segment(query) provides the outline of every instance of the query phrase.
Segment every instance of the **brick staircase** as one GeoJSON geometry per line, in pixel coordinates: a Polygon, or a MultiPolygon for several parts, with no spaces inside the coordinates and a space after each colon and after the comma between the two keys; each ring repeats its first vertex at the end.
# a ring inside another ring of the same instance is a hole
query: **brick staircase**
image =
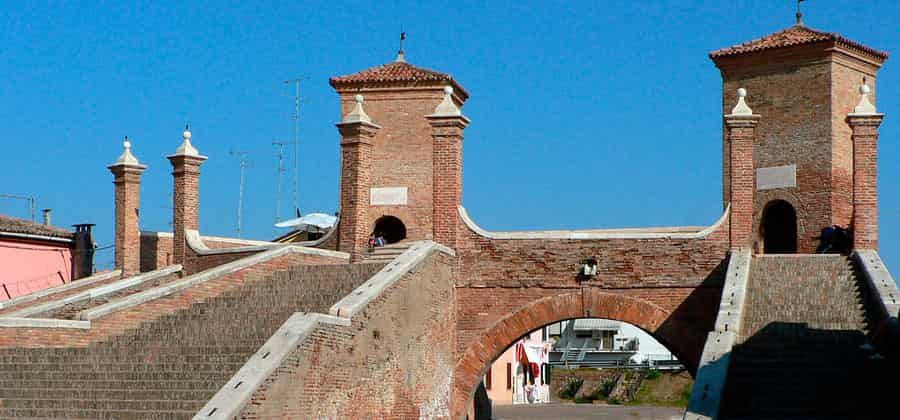
{"type": "Polygon", "coordinates": [[[215,297],[143,324],[124,333],[86,347],[14,348],[0,350],[0,418],[41,418],[190,419],[274,332],[294,312],[310,311],[327,312],[329,307],[365,281],[382,266],[374,264],[351,265],[297,266],[274,272],[215,297]]]}
{"type": "Polygon", "coordinates": [[[411,246],[411,242],[399,242],[397,243],[391,244],[381,247],[370,248],[367,253],[364,262],[381,263],[386,263],[392,261],[398,256],[404,253],[411,246]]]}
{"type": "Polygon", "coordinates": [[[722,402],[722,418],[879,418],[877,409],[866,399],[871,387],[875,385],[869,354],[859,348],[865,342],[868,328],[860,283],[854,265],[847,257],[836,255],[798,255],[794,256],[758,256],[752,260],[741,334],[733,350],[722,402]],[[858,417],[864,409],[868,414],[858,417]]]}

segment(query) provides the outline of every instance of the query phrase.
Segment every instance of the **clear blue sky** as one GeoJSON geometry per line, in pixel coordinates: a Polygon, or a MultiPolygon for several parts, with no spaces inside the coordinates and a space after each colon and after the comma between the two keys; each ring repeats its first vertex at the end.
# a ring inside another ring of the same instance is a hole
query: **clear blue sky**
{"type": "MultiPolygon", "coordinates": [[[[211,159],[202,167],[201,230],[210,235],[235,235],[239,170],[230,150],[248,151],[254,166],[248,170],[244,208],[245,238],[273,238],[276,162],[273,140],[293,138],[293,90],[281,81],[304,76],[300,201],[303,212],[337,210],[339,100],[328,85],[328,77],[353,72],[393,60],[401,24],[408,35],[406,50],[409,62],[453,74],[473,95],[463,111],[472,119],[465,141],[464,203],[477,223],[491,230],[711,224],[721,213],[721,87],[719,73],[706,55],[709,51],[762,36],[794,24],[794,1],[628,1],[588,2],[444,2],[236,2],[232,4],[189,2],[50,2],[4,3],[0,8],[0,133],[5,152],[0,157],[0,192],[36,195],[39,208],[54,208],[56,224],[97,223],[97,241],[104,246],[113,241],[113,184],[106,166],[119,155],[124,134],[133,138],[135,154],[147,165],[142,192],[142,228],[168,231],[171,217],[171,168],[164,156],[176,150],[185,121],[192,124],[195,145],[211,159]]],[[[882,127],[880,165],[882,255],[900,273],[900,92],[900,73],[894,55],[879,74],[879,107],[887,116],[882,127]]],[[[900,55],[900,3],[894,1],[808,0],[804,5],[807,26],[839,33],[873,47],[900,55]]],[[[28,216],[22,203],[0,200],[0,213],[28,216]]],[[[112,263],[112,251],[102,251],[96,261],[104,268],[112,263]]],[[[285,193],[282,215],[289,212],[290,193],[285,193]]]]}

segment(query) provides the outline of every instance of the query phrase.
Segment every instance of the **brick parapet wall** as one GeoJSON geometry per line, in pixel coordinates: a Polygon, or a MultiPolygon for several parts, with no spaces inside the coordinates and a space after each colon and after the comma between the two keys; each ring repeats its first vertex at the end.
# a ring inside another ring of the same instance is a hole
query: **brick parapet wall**
{"type": "Polygon", "coordinates": [[[287,418],[447,418],[449,414],[449,399],[454,359],[455,325],[452,257],[435,252],[416,268],[391,285],[353,318],[350,327],[321,323],[290,355],[256,392],[242,415],[246,419],[287,418]]]}
{"type": "Polygon", "coordinates": [[[194,286],[170,295],[166,296],[92,320],[90,329],[80,330],[61,328],[0,328],[0,348],[25,347],[84,347],[96,342],[103,341],[137,327],[144,323],[189,307],[195,303],[217,296],[226,291],[260,279],[269,273],[295,265],[338,264],[343,262],[333,258],[297,253],[289,253],[194,286]]]}

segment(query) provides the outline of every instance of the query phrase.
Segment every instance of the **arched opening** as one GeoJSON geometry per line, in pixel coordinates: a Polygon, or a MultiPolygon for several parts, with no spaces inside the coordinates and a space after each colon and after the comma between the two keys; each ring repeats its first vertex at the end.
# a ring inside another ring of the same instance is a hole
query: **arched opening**
{"type": "Polygon", "coordinates": [[[387,244],[390,244],[398,242],[406,238],[407,234],[405,224],[398,218],[393,216],[385,215],[376,220],[374,228],[372,233],[376,236],[382,236],[387,244]]]}
{"type": "MultiPolygon", "coordinates": [[[[627,404],[635,399],[639,392],[651,393],[662,399],[678,400],[691,389],[694,381],[674,354],[652,336],[638,327],[626,322],[599,318],[580,318],[558,321],[529,332],[516,340],[491,362],[477,388],[469,414],[469,419],[492,418],[520,418],[539,413],[560,418],[571,416],[607,416],[609,408],[597,403],[627,404]],[[576,412],[566,409],[555,409],[553,403],[588,403],[576,412]]],[[[682,408],[672,407],[671,416],[679,415],[682,408]]],[[[620,406],[614,414],[624,415],[620,406]]],[[[655,400],[644,403],[654,405],[655,400]]]]}
{"type": "Polygon", "coordinates": [[[760,226],[760,233],[763,240],[764,254],[791,254],[797,252],[797,218],[795,209],[791,204],[783,200],[776,200],[767,204],[764,209],[760,226]]]}
{"type": "MultiPolygon", "coordinates": [[[[533,331],[540,331],[541,327],[562,321],[583,318],[601,318],[629,323],[650,335],[669,350],[687,368],[687,374],[692,376],[698,365],[708,328],[699,328],[692,323],[674,316],[671,312],[645,299],[590,289],[581,292],[569,293],[544,297],[523,306],[486,328],[468,344],[454,370],[454,379],[451,414],[453,419],[465,419],[473,405],[475,392],[494,362],[503,354],[505,350],[533,331]]],[[[497,386],[497,376],[493,377],[491,386],[497,386]]],[[[549,383],[553,383],[552,367],[549,383]]],[[[500,383],[505,387],[505,379],[500,379],[500,383]]],[[[499,373],[505,373],[505,367],[499,373]]]]}

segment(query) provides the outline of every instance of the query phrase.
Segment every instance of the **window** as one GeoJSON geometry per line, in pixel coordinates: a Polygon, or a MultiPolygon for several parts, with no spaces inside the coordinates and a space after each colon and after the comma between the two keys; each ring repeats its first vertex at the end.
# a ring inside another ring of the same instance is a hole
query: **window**
{"type": "Polygon", "coordinates": [[[509,361],[506,364],[506,389],[508,390],[512,389],[512,365],[509,361]]]}
{"type": "Polygon", "coordinates": [[[491,390],[492,386],[492,371],[491,367],[489,367],[486,374],[485,379],[485,386],[487,390],[491,390]]]}

